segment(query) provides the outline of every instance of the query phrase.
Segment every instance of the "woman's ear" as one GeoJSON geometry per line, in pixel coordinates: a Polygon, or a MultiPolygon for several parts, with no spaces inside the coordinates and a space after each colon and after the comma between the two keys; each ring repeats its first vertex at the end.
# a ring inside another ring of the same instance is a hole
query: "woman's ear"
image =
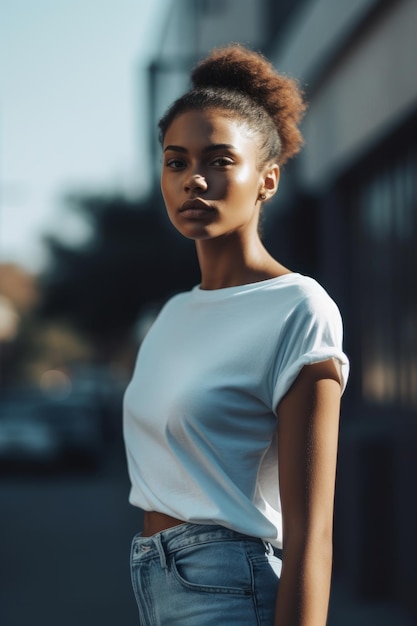
{"type": "Polygon", "coordinates": [[[278,164],[274,163],[265,167],[262,178],[263,178],[263,182],[260,194],[266,197],[263,199],[267,200],[271,198],[277,191],[280,177],[280,169],[278,164]]]}

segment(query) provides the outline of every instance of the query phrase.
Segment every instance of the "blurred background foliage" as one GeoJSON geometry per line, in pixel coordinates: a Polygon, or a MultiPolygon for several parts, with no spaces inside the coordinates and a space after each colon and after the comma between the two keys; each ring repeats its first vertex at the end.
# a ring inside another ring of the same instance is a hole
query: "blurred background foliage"
{"type": "Polygon", "coordinates": [[[69,243],[58,235],[44,236],[49,259],[46,269],[35,277],[19,267],[10,264],[0,265],[0,292],[7,301],[13,320],[9,336],[3,341],[2,366],[2,385],[21,384],[25,381],[33,383],[47,367],[65,367],[74,362],[118,363],[128,377],[137,350],[141,331],[138,320],[152,310],[156,311],[166,298],[173,293],[189,288],[200,280],[193,243],[182,240],[150,200],[133,200],[121,195],[86,195],[71,193],[65,200],[69,211],[77,211],[88,224],[91,235],[80,243],[69,243]]]}
{"type": "Polygon", "coordinates": [[[69,324],[88,339],[98,360],[110,360],[133,339],[132,334],[141,312],[153,302],[156,306],[172,293],[186,289],[198,281],[198,271],[193,243],[182,241],[166,219],[161,221],[161,214],[150,201],[134,201],[123,196],[71,195],[67,199],[70,208],[79,212],[90,225],[91,237],[79,246],[65,243],[55,236],[47,238],[46,243],[49,250],[50,264],[39,280],[43,296],[38,312],[39,318],[44,320],[59,319],[69,324]]]}

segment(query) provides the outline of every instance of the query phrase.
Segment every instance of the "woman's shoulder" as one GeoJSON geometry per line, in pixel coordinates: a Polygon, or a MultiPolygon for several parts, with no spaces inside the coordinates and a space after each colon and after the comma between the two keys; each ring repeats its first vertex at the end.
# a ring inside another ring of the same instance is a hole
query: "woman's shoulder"
{"type": "Polygon", "coordinates": [[[292,274],[293,280],[292,285],[295,293],[297,293],[301,299],[305,300],[306,303],[323,303],[334,302],[331,296],[324,286],[313,277],[297,273],[292,274]]]}
{"type": "Polygon", "coordinates": [[[340,312],[338,306],[325,288],[315,278],[298,273],[292,273],[285,276],[285,281],[277,282],[277,287],[286,287],[281,293],[282,298],[279,298],[285,310],[287,319],[294,316],[308,319],[317,318],[322,318],[335,319],[340,318],[340,312]]]}
{"type": "Polygon", "coordinates": [[[330,302],[334,302],[327,291],[315,278],[295,272],[291,272],[267,281],[263,283],[267,291],[285,294],[289,300],[306,304],[315,304],[330,302]]]}

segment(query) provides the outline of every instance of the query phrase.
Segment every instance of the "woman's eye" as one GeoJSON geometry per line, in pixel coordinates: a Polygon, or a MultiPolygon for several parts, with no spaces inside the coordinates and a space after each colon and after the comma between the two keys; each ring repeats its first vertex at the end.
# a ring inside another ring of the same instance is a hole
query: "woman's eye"
{"type": "Polygon", "coordinates": [[[175,158],[167,160],[166,165],[168,167],[172,169],[178,169],[183,167],[184,166],[184,162],[182,160],[175,158]]]}
{"type": "Polygon", "coordinates": [[[231,165],[233,164],[233,160],[229,157],[217,157],[211,161],[211,165],[218,166],[223,166],[231,165]]]}

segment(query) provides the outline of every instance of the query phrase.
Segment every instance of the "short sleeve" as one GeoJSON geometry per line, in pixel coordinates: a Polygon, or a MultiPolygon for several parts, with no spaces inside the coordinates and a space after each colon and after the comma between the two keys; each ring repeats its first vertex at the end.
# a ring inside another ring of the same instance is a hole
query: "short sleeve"
{"type": "Polygon", "coordinates": [[[334,358],[339,362],[342,382],[342,394],[345,389],[349,372],[349,361],[343,350],[343,328],[341,316],[337,306],[325,291],[317,283],[317,289],[301,298],[295,307],[289,314],[284,324],[280,338],[274,365],[272,398],[274,411],[291,386],[304,366],[334,358]]]}

